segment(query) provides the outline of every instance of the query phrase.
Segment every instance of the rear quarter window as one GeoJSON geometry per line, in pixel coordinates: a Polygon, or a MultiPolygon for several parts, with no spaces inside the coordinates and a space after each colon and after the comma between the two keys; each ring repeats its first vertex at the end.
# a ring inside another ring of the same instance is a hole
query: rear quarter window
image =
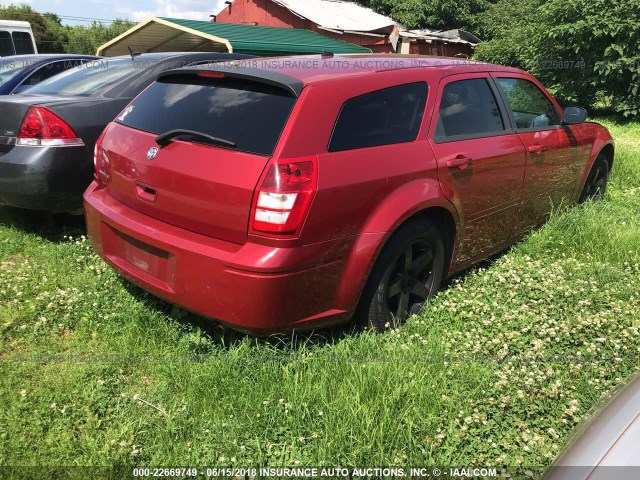
{"type": "Polygon", "coordinates": [[[235,143],[238,150],[267,156],[272,154],[293,108],[296,99],[284,90],[257,82],[228,78],[220,79],[204,78],[194,75],[183,75],[164,79],[153,84],[131,103],[116,122],[127,126],[159,135],[166,132],[179,129],[195,131],[235,143]]]}
{"type": "Polygon", "coordinates": [[[348,100],[343,106],[335,124],[333,133],[329,144],[328,151],[333,152],[409,142],[416,139],[424,115],[427,93],[427,84],[420,82],[383,89],[348,100]]]}

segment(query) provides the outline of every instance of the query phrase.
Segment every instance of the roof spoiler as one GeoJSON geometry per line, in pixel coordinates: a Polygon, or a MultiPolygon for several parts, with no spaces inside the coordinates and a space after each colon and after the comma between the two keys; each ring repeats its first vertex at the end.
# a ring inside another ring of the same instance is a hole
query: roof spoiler
{"type": "Polygon", "coordinates": [[[283,89],[294,96],[298,98],[304,87],[304,83],[300,80],[291,76],[272,71],[255,68],[250,68],[220,63],[220,65],[211,66],[213,65],[187,67],[169,70],[161,73],[157,76],[157,81],[165,78],[178,75],[193,74],[202,76],[206,76],[205,72],[210,72],[213,79],[216,74],[226,77],[248,80],[270,85],[283,89]]]}

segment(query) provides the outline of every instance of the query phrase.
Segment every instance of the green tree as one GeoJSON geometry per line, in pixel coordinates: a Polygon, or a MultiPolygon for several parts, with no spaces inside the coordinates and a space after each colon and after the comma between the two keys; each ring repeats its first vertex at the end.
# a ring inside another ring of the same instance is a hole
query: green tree
{"type": "Polygon", "coordinates": [[[537,59],[537,46],[532,44],[532,39],[538,36],[538,30],[542,27],[539,22],[538,8],[543,4],[545,0],[520,0],[516,3],[512,0],[500,0],[478,15],[478,33],[484,41],[476,47],[475,55],[477,59],[489,61],[494,63],[527,69],[531,68],[532,61],[537,59]]]}
{"type": "Polygon", "coordinates": [[[28,4],[17,5],[0,6],[0,19],[11,20],[28,21],[31,25],[37,47],[40,53],[59,53],[64,52],[64,46],[65,38],[61,33],[63,28],[58,17],[52,14],[41,14],[33,10],[28,4]]]}
{"type": "Polygon", "coordinates": [[[64,49],[68,39],[68,27],[63,25],[60,17],[54,13],[43,13],[42,16],[47,29],[55,39],[56,45],[55,53],[61,53],[65,51],[64,49]]]}
{"type": "Polygon", "coordinates": [[[455,0],[361,0],[360,3],[371,8],[379,13],[390,16],[405,27],[410,29],[421,28],[427,28],[437,30],[462,29],[475,32],[478,26],[477,15],[487,9],[492,4],[492,0],[469,0],[465,1],[455,0]]]}
{"type": "Polygon", "coordinates": [[[135,25],[135,23],[121,19],[117,19],[110,24],[105,24],[101,22],[93,22],[88,26],[78,26],[68,27],[67,34],[67,43],[64,50],[68,53],[81,54],[95,54],[99,46],[118,36],[135,25]]]}
{"type": "Polygon", "coordinates": [[[607,108],[626,116],[640,116],[640,2],[625,0],[522,0],[516,3],[511,0],[501,0],[480,16],[480,34],[491,39],[479,45],[476,51],[476,59],[525,68],[538,77],[560,101],[566,104],[578,104],[593,108],[607,108]]]}
{"type": "Polygon", "coordinates": [[[540,7],[541,20],[548,28],[539,31],[538,48],[553,58],[584,62],[584,67],[575,69],[551,68],[543,72],[545,80],[554,85],[558,95],[570,102],[581,102],[592,107],[604,103],[609,107],[626,116],[640,116],[640,2],[627,0],[575,0],[571,2],[556,0],[550,0],[540,7]]]}

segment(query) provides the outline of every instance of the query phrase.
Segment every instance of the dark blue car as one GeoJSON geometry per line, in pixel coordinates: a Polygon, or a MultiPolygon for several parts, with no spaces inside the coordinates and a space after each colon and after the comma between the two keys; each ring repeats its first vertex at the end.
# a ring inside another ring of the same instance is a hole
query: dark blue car
{"type": "Polygon", "coordinates": [[[99,58],[94,56],[62,54],[38,54],[34,55],[23,55],[0,58],[0,95],[5,95],[18,93],[27,89],[32,86],[37,84],[46,79],[87,62],[99,58]]]}

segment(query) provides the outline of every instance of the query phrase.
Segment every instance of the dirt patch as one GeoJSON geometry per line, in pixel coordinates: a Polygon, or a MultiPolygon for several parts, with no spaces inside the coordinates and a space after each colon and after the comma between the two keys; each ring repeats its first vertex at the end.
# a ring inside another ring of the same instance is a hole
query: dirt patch
{"type": "Polygon", "coordinates": [[[0,260],[0,267],[4,266],[5,265],[16,265],[24,261],[24,257],[22,255],[18,254],[11,254],[6,257],[1,259],[0,260]]]}

